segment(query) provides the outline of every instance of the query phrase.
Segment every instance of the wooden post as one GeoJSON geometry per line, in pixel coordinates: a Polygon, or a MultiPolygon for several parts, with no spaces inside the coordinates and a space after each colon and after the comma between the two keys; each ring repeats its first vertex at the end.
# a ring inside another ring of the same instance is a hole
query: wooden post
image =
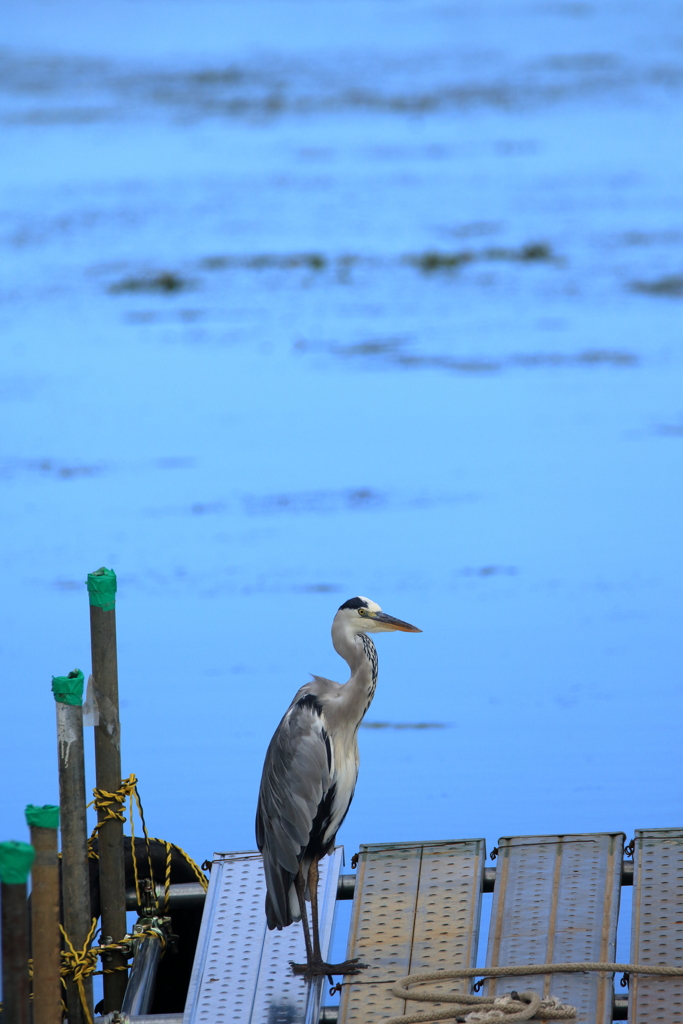
{"type": "Polygon", "coordinates": [[[26,881],[33,859],[34,851],[29,844],[17,842],[0,843],[0,876],[2,880],[0,897],[2,902],[1,917],[2,950],[3,1018],[10,1024],[29,1024],[30,1018],[28,911],[26,881]]]}
{"type": "MultiPolygon", "coordinates": [[[[102,568],[88,575],[87,585],[89,594],[92,660],[92,671],[100,722],[95,728],[96,788],[111,793],[118,791],[121,785],[120,729],[119,710],[115,598],[117,583],[114,571],[102,568]]],[[[123,822],[106,816],[106,811],[98,811],[99,822],[98,841],[101,917],[103,941],[121,941],[127,932],[125,893],[123,822]]],[[[104,1013],[120,1010],[127,985],[127,970],[115,970],[104,976],[104,1013]]],[[[106,967],[114,969],[128,966],[124,954],[113,953],[106,967]]],[[[122,804],[115,804],[113,809],[122,810],[122,804]]]]}
{"type": "Polygon", "coordinates": [[[62,1024],[62,989],[60,975],[61,951],[59,892],[59,871],[57,847],[57,831],[59,824],[59,808],[51,805],[40,807],[28,805],[26,809],[26,817],[31,833],[31,843],[36,852],[32,870],[31,909],[31,952],[33,963],[33,1017],[35,1024],[62,1024]]]}
{"type": "MultiPolygon", "coordinates": [[[[84,679],[82,671],[76,670],[65,677],[53,677],[52,686],[56,701],[57,721],[62,847],[62,892],[64,927],[74,949],[83,950],[91,925],[91,915],[87,853],[87,835],[82,704],[84,679]]],[[[87,1016],[82,1006],[77,984],[67,979],[67,1003],[69,1024],[86,1024],[87,1016]]],[[[88,1008],[92,1015],[92,978],[86,978],[83,983],[88,1008]]]]}

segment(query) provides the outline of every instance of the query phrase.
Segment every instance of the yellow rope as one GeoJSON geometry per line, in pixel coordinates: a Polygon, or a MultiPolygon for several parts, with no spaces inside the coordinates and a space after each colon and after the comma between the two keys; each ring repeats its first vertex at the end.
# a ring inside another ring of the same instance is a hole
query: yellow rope
{"type": "Polygon", "coordinates": [[[68,948],[62,951],[62,966],[61,973],[66,976],[71,975],[73,981],[77,987],[84,1013],[89,1024],[94,1024],[87,1000],[83,983],[85,978],[95,973],[98,953],[97,948],[89,948],[96,930],[97,919],[93,918],[91,927],[82,950],[76,950],[64,928],[60,924],[60,929],[68,948]]]}
{"type": "Polygon", "coordinates": [[[153,870],[151,858],[150,841],[146,826],[142,805],[137,787],[137,777],[132,773],[128,778],[122,780],[119,790],[112,792],[96,788],[93,791],[94,800],[87,807],[94,806],[98,813],[102,811],[107,812],[96,825],[90,837],[88,845],[88,855],[93,858],[99,858],[92,848],[92,841],[98,833],[100,828],[109,820],[115,820],[125,824],[126,819],[123,811],[127,797],[129,801],[129,818],[130,824],[134,881],[138,908],[141,904],[141,894],[137,860],[135,852],[135,835],[133,805],[133,799],[135,799],[145,838],[150,877],[153,881],[153,870]]]}
{"type": "Polygon", "coordinates": [[[164,914],[168,913],[170,901],[170,885],[172,858],[172,846],[169,842],[165,842],[166,854],[166,866],[164,885],[164,890],[165,894],[164,899],[164,914]]]}
{"type": "Polygon", "coordinates": [[[88,856],[92,859],[99,859],[93,847],[93,841],[100,827],[107,821],[112,819],[124,822],[123,806],[127,797],[130,802],[130,816],[134,876],[135,880],[136,896],[140,904],[140,893],[135,844],[132,800],[135,799],[140,816],[147,846],[150,879],[154,880],[149,843],[154,842],[163,844],[166,850],[165,879],[165,909],[168,909],[172,851],[179,853],[193,871],[206,893],[210,883],[199,866],[179,845],[148,836],[142,806],[137,787],[137,777],[132,773],[127,779],[122,780],[121,788],[113,793],[98,789],[93,790],[94,799],[87,807],[93,806],[98,810],[106,810],[106,815],[95,827],[88,841],[88,856]]]}
{"type": "MultiPolygon", "coordinates": [[[[107,952],[124,952],[123,944],[135,939],[153,936],[160,940],[162,953],[166,950],[167,942],[164,933],[156,929],[146,929],[124,937],[119,943],[111,943],[98,946],[90,946],[96,930],[97,919],[93,918],[91,927],[82,950],[76,950],[64,928],[60,924],[60,929],[68,948],[61,952],[62,963],[60,973],[63,980],[71,976],[78,989],[80,1001],[89,1024],[94,1024],[87,1002],[83,981],[90,976],[114,973],[123,970],[128,970],[128,964],[96,971],[98,957],[107,952]]],[[[135,954],[131,951],[124,955],[131,957],[135,954]]]]}
{"type": "Polygon", "coordinates": [[[93,831],[93,836],[97,834],[100,828],[106,821],[115,820],[125,822],[125,817],[123,813],[123,807],[126,797],[130,796],[135,789],[138,781],[133,773],[128,779],[122,780],[120,789],[114,792],[110,792],[103,789],[93,788],[94,799],[87,806],[94,806],[97,811],[101,810],[106,812],[105,816],[98,822],[93,831]]]}
{"type": "MultiPolygon", "coordinates": [[[[162,843],[167,846],[167,866],[166,864],[167,874],[169,871],[169,856],[168,847],[180,854],[191,868],[206,893],[208,891],[209,881],[197,863],[180,847],[176,844],[171,843],[167,841],[151,837],[149,842],[157,842],[162,843]]],[[[170,878],[170,874],[167,876],[170,878]]]]}
{"type": "MultiPolygon", "coordinates": [[[[141,894],[135,846],[133,803],[134,798],[138,810],[146,843],[150,879],[154,885],[154,877],[150,844],[156,842],[164,845],[166,852],[164,888],[164,913],[168,910],[170,899],[170,886],[173,849],[187,861],[206,892],[209,884],[199,865],[180,847],[165,840],[150,838],[147,829],[135,774],[131,774],[128,778],[122,780],[120,789],[114,792],[94,788],[93,793],[94,800],[87,806],[106,813],[95,826],[88,841],[88,858],[100,859],[93,847],[93,842],[103,824],[112,819],[124,823],[126,819],[124,814],[125,800],[129,798],[129,814],[134,878],[137,902],[141,907],[141,894]]],[[[167,944],[165,934],[155,929],[150,929],[125,936],[122,942],[90,947],[96,930],[97,919],[93,918],[91,927],[82,950],[76,950],[64,928],[59,926],[68,949],[62,951],[61,975],[63,980],[70,976],[77,986],[81,1002],[88,1024],[94,1024],[85,996],[84,979],[93,975],[107,974],[129,969],[127,965],[96,970],[98,957],[109,951],[123,952],[122,943],[152,935],[159,938],[164,952],[167,944]]]]}

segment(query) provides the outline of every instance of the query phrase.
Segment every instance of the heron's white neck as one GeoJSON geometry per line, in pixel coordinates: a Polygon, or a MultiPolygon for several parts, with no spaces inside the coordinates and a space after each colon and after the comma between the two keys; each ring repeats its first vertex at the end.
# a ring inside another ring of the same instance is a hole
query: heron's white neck
{"type": "Polygon", "coordinates": [[[351,677],[343,688],[344,692],[343,699],[349,703],[349,710],[353,707],[353,717],[359,724],[370,705],[376,689],[378,672],[378,660],[375,645],[367,634],[349,631],[342,625],[335,622],[332,628],[333,645],[338,654],[347,662],[351,670],[351,677]]]}

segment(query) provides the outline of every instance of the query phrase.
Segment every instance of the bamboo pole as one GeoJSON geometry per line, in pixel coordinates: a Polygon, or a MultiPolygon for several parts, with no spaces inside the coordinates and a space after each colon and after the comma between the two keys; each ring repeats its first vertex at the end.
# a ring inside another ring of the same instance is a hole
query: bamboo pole
{"type": "Polygon", "coordinates": [[[28,911],[26,882],[34,855],[33,847],[26,843],[14,842],[0,843],[1,911],[3,1009],[3,1020],[7,1020],[8,1024],[30,1024],[30,1013],[28,911]]]}
{"type": "MultiPolygon", "coordinates": [[[[91,916],[87,846],[86,802],[82,708],[84,678],[82,672],[76,670],[65,677],[53,677],[52,686],[56,702],[58,743],[62,852],[62,891],[64,927],[73,946],[78,952],[84,948],[91,925],[91,916]]],[[[76,983],[67,978],[67,1003],[69,1024],[86,1024],[88,1018],[82,1004],[76,983]]],[[[89,1011],[92,1016],[92,978],[85,978],[83,984],[89,1011]]]]}
{"type": "MultiPolygon", "coordinates": [[[[120,728],[119,709],[115,598],[117,583],[114,571],[102,568],[88,575],[87,585],[89,594],[92,661],[92,669],[100,723],[95,727],[96,789],[112,793],[119,791],[121,784],[120,728]]],[[[104,942],[119,941],[126,935],[125,883],[123,831],[123,821],[109,817],[105,811],[98,809],[98,846],[102,933],[104,942]]],[[[115,972],[104,975],[104,1013],[120,1010],[127,985],[127,971],[119,969],[128,966],[124,954],[113,953],[106,966],[115,972]]],[[[122,804],[117,804],[114,809],[122,811],[122,804]]]]}
{"type": "Polygon", "coordinates": [[[59,824],[59,808],[52,805],[39,806],[27,805],[26,817],[31,833],[31,842],[36,852],[32,870],[31,905],[31,952],[33,963],[33,1017],[35,1024],[62,1024],[62,989],[60,975],[61,958],[60,954],[61,946],[59,909],[59,874],[57,832],[59,824]]]}

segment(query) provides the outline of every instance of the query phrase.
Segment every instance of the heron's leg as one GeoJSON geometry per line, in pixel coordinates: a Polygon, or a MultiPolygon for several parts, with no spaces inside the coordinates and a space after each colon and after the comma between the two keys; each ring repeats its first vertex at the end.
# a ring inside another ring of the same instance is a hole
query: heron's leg
{"type": "MultiPolygon", "coordinates": [[[[369,965],[359,963],[359,958],[354,959],[335,964],[331,964],[323,961],[320,946],[318,911],[318,891],[319,869],[318,860],[314,859],[310,865],[308,881],[311,899],[311,914],[313,938],[313,948],[311,953],[308,933],[306,929],[308,965],[300,965],[291,962],[293,973],[312,978],[318,976],[327,976],[332,981],[332,975],[354,975],[359,973],[369,965]]],[[[303,919],[306,923],[304,894],[306,883],[302,881],[301,889],[297,886],[303,919]]]]}
{"type": "Polygon", "coordinates": [[[318,859],[314,858],[310,865],[308,881],[311,899],[311,911],[313,942],[313,954],[316,962],[322,962],[319,931],[318,900],[319,864],[318,859]]]}
{"type": "Polygon", "coordinates": [[[306,882],[303,876],[301,865],[295,881],[295,886],[302,918],[307,960],[307,965],[311,965],[314,959],[308,922],[305,896],[306,882]]]}

